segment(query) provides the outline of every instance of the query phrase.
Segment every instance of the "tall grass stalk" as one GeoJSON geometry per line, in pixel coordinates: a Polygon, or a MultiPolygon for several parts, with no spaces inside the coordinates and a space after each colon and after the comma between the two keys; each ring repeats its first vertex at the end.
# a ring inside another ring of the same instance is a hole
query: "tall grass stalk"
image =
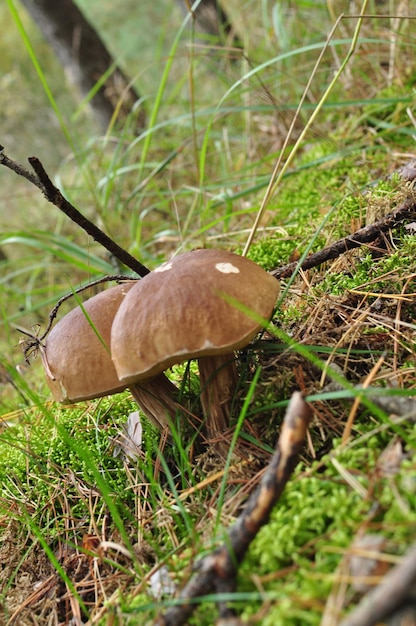
{"type": "Polygon", "coordinates": [[[323,48],[312,71],[294,118],[273,171],[265,194],[243,251],[243,256],[247,254],[249,250],[265,210],[270,200],[295,157],[299,148],[313,123],[321,111],[324,105],[349,62],[356,49],[359,35],[363,21],[363,17],[366,11],[368,0],[364,0],[361,6],[361,9],[353,35],[350,48],[339,68],[321,98],[290,152],[284,164],[279,173],[280,166],[284,157],[284,151],[290,140],[290,135],[302,106],[303,102],[314,79],[323,56],[327,49],[329,44],[343,17],[342,15],[338,18],[329,34],[326,45],[323,48]]]}
{"type": "Polygon", "coordinates": [[[60,125],[62,131],[71,149],[76,153],[75,145],[69,129],[62,115],[59,107],[43,71],[37,55],[31,43],[17,9],[13,0],[6,0],[10,11],[24,45],[27,51],[32,64],[36,72],[40,82],[47,97],[49,103],[60,125]]]}
{"type": "Polygon", "coordinates": [[[159,85],[151,113],[149,119],[147,132],[141,137],[144,139],[142,149],[140,163],[140,174],[143,174],[144,167],[147,159],[156,121],[161,107],[163,95],[167,84],[168,79],[179,43],[180,42],[184,31],[192,17],[192,12],[196,10],[202,0],[197,0],[192,6],[192,10],[184,19],[181,26],[176,33],[171,49],[167,58],[163,73],[159,85]]]}

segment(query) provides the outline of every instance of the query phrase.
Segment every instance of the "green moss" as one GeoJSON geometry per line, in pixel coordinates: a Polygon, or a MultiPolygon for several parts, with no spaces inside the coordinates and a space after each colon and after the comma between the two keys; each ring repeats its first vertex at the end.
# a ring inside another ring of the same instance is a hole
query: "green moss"
{"type": "Polygon", "coordinates": [[[290,239],[289,235],[285,237],[274,236],[261,239],[252,245],[249,251],[248,257],[266,270],[269,271],[287,262],[291,255],[296,249],[296,240],[290,239]]]}
{"type": "Polygon", "coordinates": [[[336,544],[347,545],[353,531],[354,525],[362,518],[363,505],[359,495],[351,491],[337,478],[321,476],[293,482],[276,508],[268,525],[261,530],[250,550],[250,556],[246,564],[249,571],[251,559],[255,560],[258,572],[275,571],[301,560],[301,551],[308,544],[323,535],[330,536],[336,544]],[[316,505],[320,502],[325,502],[325,508],[316,505]]]}
{"type": "MultiPolygon", "coordinates": [[[[104,477],[115,498],[122,503],[133,505],[133,495],[128,485],[121,461],[113,456],[114,443],[130,413],[138,408],[126,394],[112,398],[102,399],[92,411],[83,405],[67,408],[57,408],[52,412],[39,417],[34,424],[23,423],[7,429],[0,437],[0,496],[6,499],[12,494],[20,500],[29,500],[35,495],[40,511],[54,500],[54,509],[57,516],[64,514],[56,491],[62,488],[65,492],[66,504],[70,504],[73,515],[81,517],[87,513],[89,504],[88,499],[79,498],[75,483],[89,487],[96,486],[96,471],[104,477]]],[[[148,445],[148,454],[154,453],[156,439],[152,427],[145,425],[145,439],[148,445]]]]}
{"type": "MultiPolygon", "coordinates": [[[[268,207],[269,227],[276,227],[275,233],[257,239],[250,248],[248,256],[268,271],[288,262],[294,254],[297,258],[308,248],[312,252],[320,249],[337,239],[347,236],[365,224],[368,205],[377,203],[387,206],[392,210],[403,196],[400,186],[400,178],[396,175],[381,179],[375,185],[371,175],[371,157],[365,167],[356,164],[356,154],[343,154],[339,151],[334,151],[334,143],[328,141],[315,143],[304,155],[296,172],[285,178],[268,207]]],[[[380,160],[373,156],[376,165],[380,169],[380,160]]]]}
{"type": "MultiPolygon", "coordinates": [[[[416,525],[416,456],[402,465],[399,474],[392,479],[375,477],[374,472],[376,460],[385,442],[385,435],[370,438],[368,446],[338,452],[337,461],[366,489],[370,489],[376,479],[376,488],[372,497],[367,499],[352,488],[337,471],[329,457],[303,476],[299,470],[297,479],[291,482],[272,513],[270,522],[262,529],[254,541],[241,568],[239,589],[252,590],[250,579],[252,571],[262,580],[263,575],[271,580],[260,583],[272,606],[261,622],[262,626],[314,624],[320,624],[325,601],[331,590],[331,579],[345,552],[356,536],[366,518],[377,526],[388,541],[400,552],[412,539],[416,525]],[[374,515],[376,501],[378,514],[374,515]]],[[[261,604],[240,605],[246,618],[254,614],[261,604]]],[[[409,444],[415,443],[416,431],[415,427],[409,444]]]]}
{"type": "Polygon", "coordinates": [[[411,133],[412,128],[407,109],[412,107],[414,100],[409,82],[403,85],[397,84],[393,84],[381,90],[377,95],[376,99],[363,107],[363,113],[369,124],[376,129],[379,137],[383,137],[384,141],[388,141],[404,148],[408,147],[412,144],[411,133]]]}
{"type": "MultiPolygon", "coordinates": [[[[372,294],[384,293],[399,294],[402,288],[402,283],[416,265],[416,237],[405,234],[397,244],[401,246],[394,252],[375,260],[370,253],[365,254],[366,247],[362,248],[362,256],[351,264],[351,269],[343,272],[328,272],[316,288],[316,294],[327,292],[336,295],[344,295],[346,291],[356,289],[361,287],[372,294]]],[[[408,292],[414,291],[411,284],[408,285],[408,292]]]]}

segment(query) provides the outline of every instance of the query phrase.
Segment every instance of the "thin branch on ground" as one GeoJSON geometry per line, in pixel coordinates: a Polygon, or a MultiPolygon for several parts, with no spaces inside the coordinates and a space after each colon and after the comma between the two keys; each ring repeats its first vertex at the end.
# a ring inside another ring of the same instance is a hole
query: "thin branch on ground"
{"type": "MultiPolygon", "coordinates": [[[[249,498],[243,512],[228,532],[223,544],[211,554],[201,560],[196,566],[197,573],[182,590],[178,600],[178,604],[168,609],[165,614],[158,617],[155,622],[155,626],[179,626],[185,623],[197,607],[195,599],[210,593],[229,594],[235,590],[238,569],[251,543],[259,531],[268,521],[272,510],[282,493],[298,461],[298,457],[304,442],[308,425],[312,415],[311,407],[305,402],[300,392],[295,392],[292,396],[285,416],[276,450],[258,488],[249,498]]],[[[236,613],[224,602],[219,602],[220,618],[225,619],[233,617],[236,613]]]]}
{"type": "Polygon", "coordinates": [[[35,157],[31,157],[28,159],[36,175],[36,177],[28,170],[8,157],[4,152],[4,147],[0,145],[0,165],[4,165],[33,184],[41,190],[47,200],[62,211],[74,222],[122,263],[137,274],[142,277],[148,274],[150,270],[122,248],[93,223],[80,213],[61,193],[58,188],[54,186],[39,159],[35,157]]]}
{"type": "MultiPolygon", "coordinates": [[[[362,385],[355,385],[353,390],[362,391],[362,396],[364,396],[381,409],[387,413],[396,415],[401,417],[406,416],[411,422],[416,422],[416,397],[399,395],[383,395],[383,388],[377,387],[365,387],[362,385]]],[[[345,391],[345,387],[340,383],[333,381],[320,390],[323,394],[335,391],[345,391]]],[[[349,398],[344,399],[354,401],[357,395],[349,398]]]]}
{"type": "Polygon", "coordinates": [[[414,589],[416,584],[416,544],[414,544],[403,558],[401,562],[386,574],[379,585],[369,592],[365,596],[356,608],[341,622],[340,626],[374,626],[379,623],[384,622],[391,616],[410,602],[413,606],[416,602],[414,589]]]}
{"type": "Polygon", "coordinates": [[[272,275],[279,279],[290,276],[298,269],[307,270],[320,265],[325,262],[332,260],[340,256],[347,251],[357,248],[374,241],[383,233],[401,226],[405,221],[414,221],[416,218],[416,196],[412,194],[406,200],[380,220],[362,228],[344,238],[337,241],[323,249],[309,255],[302,263],[294,262],[271,271],[272,275]]]}

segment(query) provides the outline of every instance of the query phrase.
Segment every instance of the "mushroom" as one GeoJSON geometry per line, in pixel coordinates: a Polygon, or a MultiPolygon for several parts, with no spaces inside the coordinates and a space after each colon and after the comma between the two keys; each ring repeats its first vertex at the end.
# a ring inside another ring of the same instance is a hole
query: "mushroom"
{"type": "MultiPolygon", "coordinates": [[[[119,284],[92,297],[66,314],[52,329],[46,339],[45,345],[41,352],[47,382],[55,399],[60,402],[75,402],[117,393],[129,386],[119,380],[110,355],[110,339],[111,327],[115,314],[126,295],[136,282],[128,282],[119,284]]],[[[139,384],[130,386],[130,390],[137,403],[144,413],[158,428],[163,429],[175,416],[177,405],[173,400],[178,389],[162,374],[147,380],[142,380],[139,384]]]]}
{"type": "Polygon", "coordinates": [[[136,283],[125,297],[115,316],[111,332],[111,353],[119,379],[126,384],[136,384],[144,378],[158,375],[171,366],[198,357],[201,391],[201,402],[205,418],[205,428],[208,439],[218,439],[222,432],[228,428],[232,401],[238,378],[234,352],[247,344],[271,317],[279,290],[279,282],[251,260],[229,252],[211,249],[202,249],[180,255],[165,263],[136,283]]]}

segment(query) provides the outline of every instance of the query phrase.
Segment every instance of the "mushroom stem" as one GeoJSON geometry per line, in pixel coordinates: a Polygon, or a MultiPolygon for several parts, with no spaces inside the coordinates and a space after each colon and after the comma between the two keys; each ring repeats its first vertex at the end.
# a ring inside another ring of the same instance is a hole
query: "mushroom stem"
{"type": "Polygon", "coordinates": [[[230,354],[201,357],[198,360],[200,374],[201,402],[205,419],[205,430],[208,439],[218,439],[224,431],[228,429],[230,425],[231,404],[235,391],[238,379],[238,374],[234,354],[230,354]]]}
{"type": "Polygon", "coordinates": [[[140,381],[129,387],[132,395],[139,407],[150,421],[159,429],[162,430],[170,425],[174,421],[179,405],[174,399],[178,391],[177,387],[163,374],[162,374],[140,381]]]}

